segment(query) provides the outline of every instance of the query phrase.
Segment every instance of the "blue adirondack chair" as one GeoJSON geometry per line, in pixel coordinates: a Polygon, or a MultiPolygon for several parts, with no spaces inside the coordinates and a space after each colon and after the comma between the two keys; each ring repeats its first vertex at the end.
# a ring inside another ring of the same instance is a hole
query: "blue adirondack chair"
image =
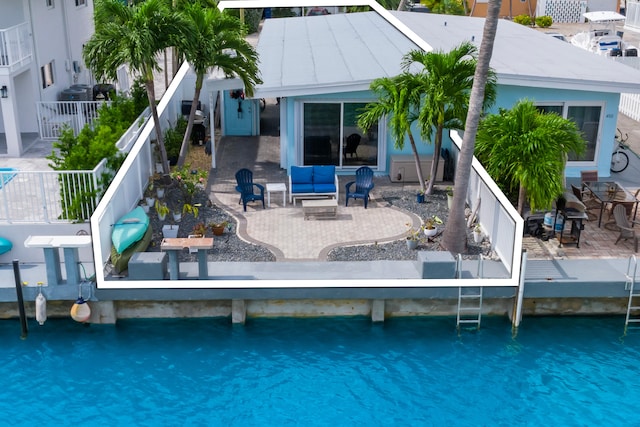
{"type": "Polygon", "coordinates": [[[349,182],[345,185],[346,189],[346,206],[348,206],[349,198],[362,199],[364,203],[364,207],[366,210],[368,203],[370,190],[374,188],[373,177],[374,174],[372,169],[366,166],[356,169],[356,180],[349,182]],[[355,190],[350,192],[350,188],[355,184],[355,190]]]}
{"type": "Polygon", "coordinates": [[[243,168],[236,172],[235,176],[237,183],[236,189],[240,194],[240,198],[239,203],[243,204],[244,211],[246,211],[247,202],[256,201],[262,201],[263,209],[265,208],[264,195],[264,186],[253,182],[253,173],[249,169],[243,168]],[[255,190],[259,190],[259,195],[255,190]]]}

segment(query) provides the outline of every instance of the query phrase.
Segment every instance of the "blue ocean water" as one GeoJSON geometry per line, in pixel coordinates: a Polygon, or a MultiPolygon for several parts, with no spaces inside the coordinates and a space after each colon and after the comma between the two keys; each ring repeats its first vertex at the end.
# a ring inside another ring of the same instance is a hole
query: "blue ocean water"
{"type": "Polygon", "coordinates": [[[623,336],[623,316],[608,318],[525,318],[515,339],[508,320],[484,318],[481,331],[456,333],[454,319],[392,319],[380,325],[363,318],[297,319],[250,319],[245,326],[231,326],[226,319],[123,320],[114,325],[83,325],[65,320],[49,320],[43,327],[30,320],[28,338],[21,341],[19,322],[11,320],[0,321],[0,420],[5,425],[175,426],[179,425],[332,426],[518,426],[522,425],[585,426],[640,425],[638,374],[640,370],[640,331],[623,336]]]}

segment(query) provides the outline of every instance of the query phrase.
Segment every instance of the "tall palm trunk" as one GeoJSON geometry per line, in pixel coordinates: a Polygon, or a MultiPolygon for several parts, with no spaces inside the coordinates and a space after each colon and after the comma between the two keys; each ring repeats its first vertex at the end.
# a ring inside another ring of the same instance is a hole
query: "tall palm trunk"
{"type": "Polygon", "coordinates": [[[526,198],[526,192],[525,188],[521,183],[519,187],[518,200],[518,208],[517,208],[520,215],[523,215],[526,198]]]}
{"type": "Polygon", "coordinates": [[[463,253],[466,249],[467,244],[466,227],[464,214],[472,161],[474,153],[476,135],[481,114],[490,63],[498,22],[498,18],[502,0],[489,0],[487,15],[484,25],[483,34],[469,104],[469,110],[467,115],[462,146],[459,154],[455,177],[455,184],[453,204],[448,219],[443,237],[442,244],[449,251],[455,253],[463,253]]]}
{"type": "Polygon", "coordinates": [[[432,194],[434,183],[436,179],[439,161],[440,153],[442,142],[443,126],[439,121],[436,131],[434,147],[434,151],[433,160],[431,164],[431,167],[429,183],[425,193],[428,194],[432,194]]]}
{"type": "Polygon", "coordinates": [[[163,170],[164,175],[169,175],[170,172],[166,149],[164,142],[162,129],[160,123],[155,99],[154,80],[146,78],[145,85],[147,91],[148,99],[156,132],[156,136],[160,152],[163,170]]]}
{"type": "Polygon", "coordinates": [[[187,126],[183,139],[177,163],[178,167],[182,167],[185,161],[188,150],[189,141],[193,126],[195,118],[195,114],[197,110],[197,105],[200,95],[203,84],[203,75],[198,73],[196,80],[194,97],[192,102],[188,119],[187,126]]]}
{"type": "Polygon", "coordinates": [[[421,191],[425,192],[425,183],[421,167],[419,156],[415,142],[412,132],[409,129],[407,132],[410,142],[411,147],[414,157],[416,168],[417,173],[420,184],[421,191]]]}

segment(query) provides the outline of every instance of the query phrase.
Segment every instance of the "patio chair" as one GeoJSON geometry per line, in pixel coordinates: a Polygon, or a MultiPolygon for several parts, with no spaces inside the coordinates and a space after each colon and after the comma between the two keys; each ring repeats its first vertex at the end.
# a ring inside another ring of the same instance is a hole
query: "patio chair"
{"type": "Polygon", "coordinates": [[[343,155],[345,159],[349,153],[351,158],[355,157],[358,158],[357,149],[360,143],[362,137],[358,133],[353,133],[346,138],[346,142],[345,146],[343,150],[343,155]]]}
{"type": "Polygon", "coordinates": [[[615,243],[617,245],[621,239],[627,240],[628,239],[634,239],[634,251],[637,252],[638,246],[638,236],[635,231],[632,227],[632,225],[638,223],[634,221],[630,221],[627,217],[627,213],[625,207],[621,204],[617,204],[613,210],[613,214],[615,219],[616,225],[620,228],[620,233],[615,243]]]}
{"type": "Polygon", "coordinates": [[[236,172],[235,176],[237,183],[236,189],[240,194],[240,198],[239,203],[242,203],[244,211],[246,211],[247,202],[256,201],[262,201],[263,209],[265,208],[264,195],[264,186],[253,182],[253,173],[249,169],[243,168],[236,172]],[[256,187],[259,191],[259,195],[255,191],[256,187]]]}
{"type": "Polygon", "coordinates": [[[362,199],[364,203],[364,207],[366,210],[368,203],[370,190],[374,188],[373,177],[373,170],[366,166],[356,169],[356,180],[349,182],[345,185],[346,189],[346,202],[345,206],[348,206],[348,202],[350,198],[358,199],[362,199]],[[354,183],[355,185],[355,189],[353,192],[349,190],[354,183]]]}
{"type": "Polygon", "coordinates": [[[598,171],[596,170],[584,170],[580,172],[581,176],[581,184],[584,190],[585,184],[585,183],[592,182],[597,182],[598,180],[598,171]]]}

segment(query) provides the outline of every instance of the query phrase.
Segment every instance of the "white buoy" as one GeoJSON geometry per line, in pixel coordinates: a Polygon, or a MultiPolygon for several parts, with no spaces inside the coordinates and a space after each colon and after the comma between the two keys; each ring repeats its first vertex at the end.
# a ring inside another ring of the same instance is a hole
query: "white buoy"
{"type": "Polygon", "coordinates": [[[73,305],[70,311],[70,316],[71,314],[72,319],[78,322],[85,322],[89,320],[91,313],[90,307],[86,301],[80,296],[73,305]]]}
{"type": "Polygon", "coordinates": [[[46,299],[40,291],[35,300],[35,313],[37,322],[41,325],[43,325],[47,319],[46,299]]]}

